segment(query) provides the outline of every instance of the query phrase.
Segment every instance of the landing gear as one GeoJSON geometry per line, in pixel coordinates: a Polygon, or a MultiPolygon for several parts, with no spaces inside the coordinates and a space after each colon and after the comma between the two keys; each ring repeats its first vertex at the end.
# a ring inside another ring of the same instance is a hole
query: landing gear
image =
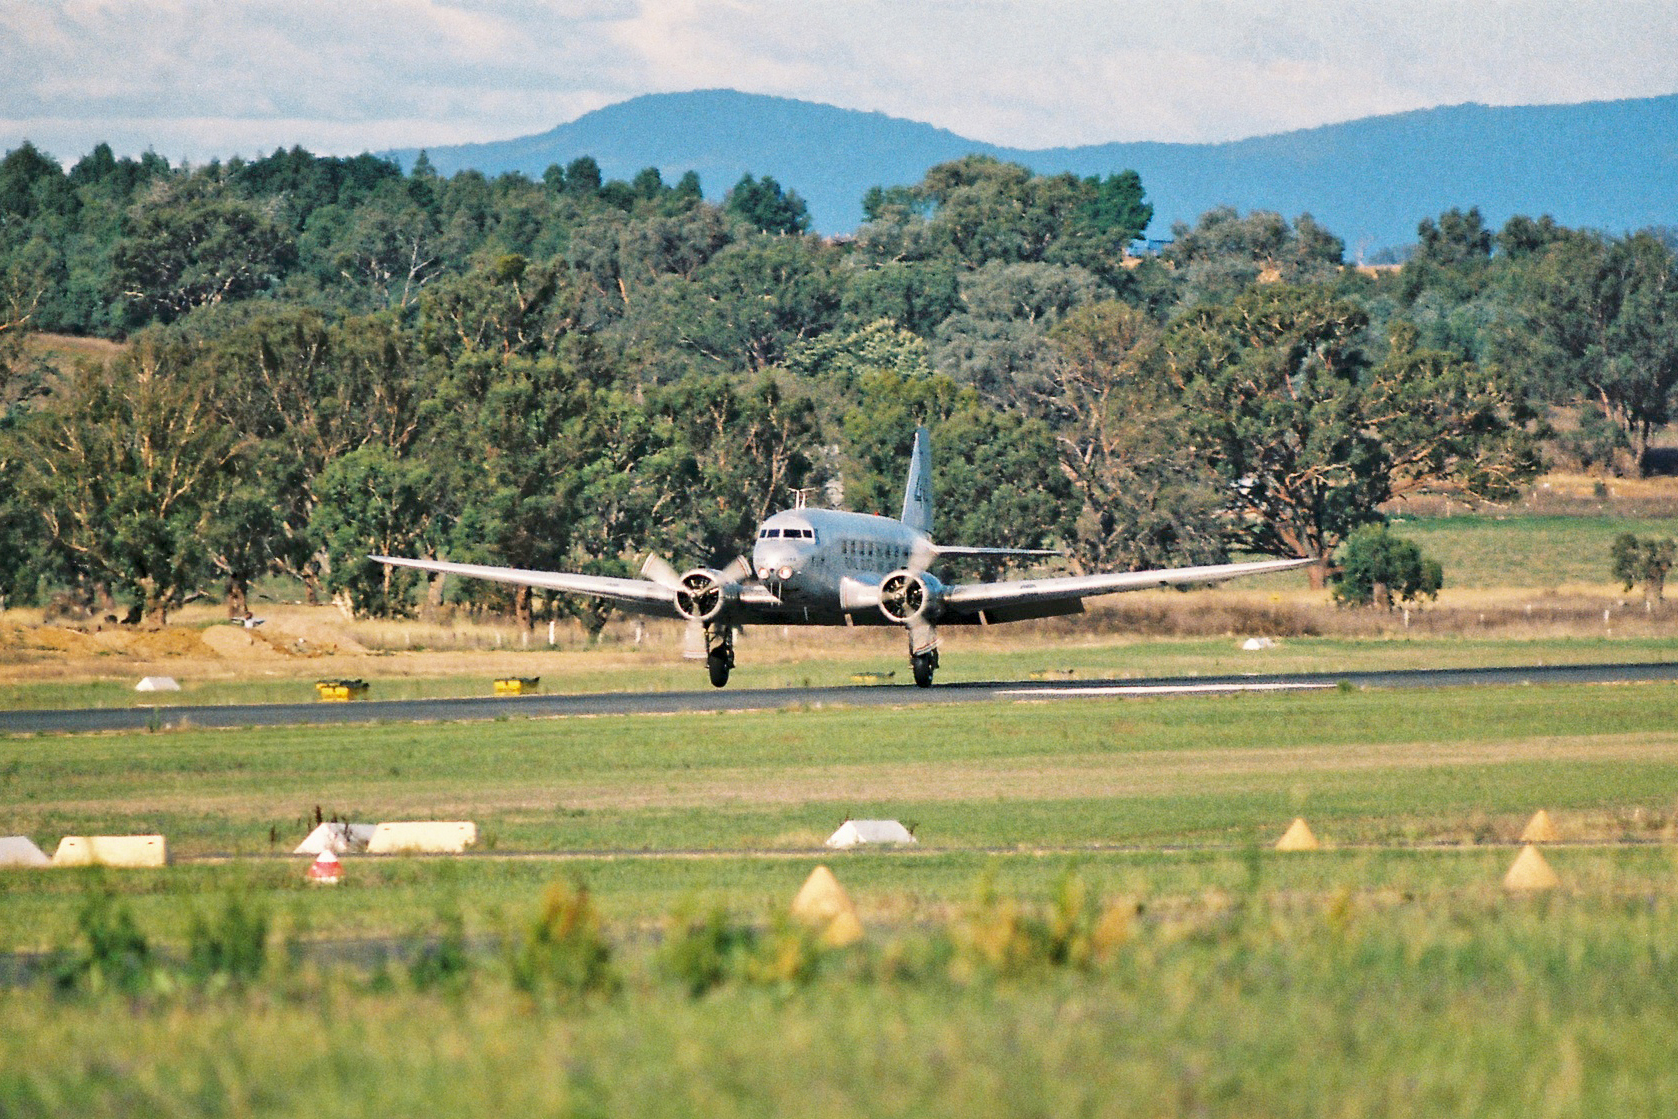
{"type": "Polygon", "coordinates": [[[714,687],[721,688],[727,684],[731,670],[734,665],[733,630],[731,626],[725,624],[706,626],[706,659],[710,682],[714,687]]]}
{"type": "Polygon", "coordinates": [[[911,657],[913,676],[916,686],[922,688],[929,688],[933,681],[933,674],[939,663],[936,649],[923,653],[912,653],[911,657]]]}

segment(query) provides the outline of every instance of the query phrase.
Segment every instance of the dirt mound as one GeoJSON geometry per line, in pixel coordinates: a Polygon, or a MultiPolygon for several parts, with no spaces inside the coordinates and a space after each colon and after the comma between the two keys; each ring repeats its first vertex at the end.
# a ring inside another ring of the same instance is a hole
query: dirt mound
{"type": "Polygon", "coordinates": [[[206,651],[199,631],[172,627],[153,631],[134,631],[129,641],[127,650],[131,655],[148,658],[192,656],[203,656],[206,651]]]}
{"type": "Polygon", "coordinates": [[[221,625],[210,627],[200,632],[200,641],[218,655],[229,659],[274,658],[283,655],[275,646],[254,631],[236,626],[221,625]]]}
{"type": "Polygon", "coordinates": [[[95,655],[102,651],[101,645],[94,635],[78,630],[56,626],[12,626],[17,635],[18,647],[79,655],[95,655]]]}

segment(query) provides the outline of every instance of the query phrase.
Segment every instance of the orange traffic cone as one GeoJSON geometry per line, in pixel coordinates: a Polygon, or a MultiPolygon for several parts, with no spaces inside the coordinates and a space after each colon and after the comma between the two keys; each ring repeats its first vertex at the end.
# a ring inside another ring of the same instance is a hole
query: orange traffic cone
{"type": "Polygon", "coordinates": [[[342,865],[337,855],[329,848],[325,848],[306,871],[306,878],[311,884],[336,885],[341,881],[343,874],[342,865]]]}

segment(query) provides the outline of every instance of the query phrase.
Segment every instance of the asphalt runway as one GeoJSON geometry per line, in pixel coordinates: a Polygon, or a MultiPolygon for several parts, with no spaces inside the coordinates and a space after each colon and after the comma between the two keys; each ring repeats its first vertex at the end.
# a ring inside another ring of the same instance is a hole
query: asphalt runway
{"type": "Polygon", "coordinates": [[[495,719],[771,710],[795,707],[890,707],[1002,701],[1057,702],[1089,698],[1316,690],[1347,684],[1370,688],[1441,688],[1593,683],[1602,684],[1678,680],[1678,663],[1577,665],[1271,675],[1243,675],[1113,680],[1014,681],[948,684],[922,689],[907,685],[854,685],[841,687],[518,696],[357,702],[0,711],[0,734],[67,733],[194,727],[215,728],[292,725],[478,721],[495,719]]]}

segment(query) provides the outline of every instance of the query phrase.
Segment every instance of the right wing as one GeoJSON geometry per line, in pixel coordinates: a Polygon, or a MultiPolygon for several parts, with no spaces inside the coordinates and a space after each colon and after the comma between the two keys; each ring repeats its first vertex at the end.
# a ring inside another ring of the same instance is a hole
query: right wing
{"type": "Polygon", "coordinates": [[[375,561],[394,566],[587,595],[608,599],[636,612],[669,617],[680,617],[673,588],[651,580],[598,576],[576,573],[542,571],[382,556],[369,556],[375,561]]]}
{"type": "Polygon", "coordinates": [[[1035,616],[1037,610],[1051,611],[1058,603],[1077,611],[1082,598],[1150,588],[1216,583],[1234,578],[1299,568],[1316,561],[1309,559],[1285,559],[1144,571],[1056,577],[986,583],[959,584],[946,589],[943,599],[945,611],[960,614],[976,614],[983,612],[1017,613],[1021,618],[1035,616]]]}

